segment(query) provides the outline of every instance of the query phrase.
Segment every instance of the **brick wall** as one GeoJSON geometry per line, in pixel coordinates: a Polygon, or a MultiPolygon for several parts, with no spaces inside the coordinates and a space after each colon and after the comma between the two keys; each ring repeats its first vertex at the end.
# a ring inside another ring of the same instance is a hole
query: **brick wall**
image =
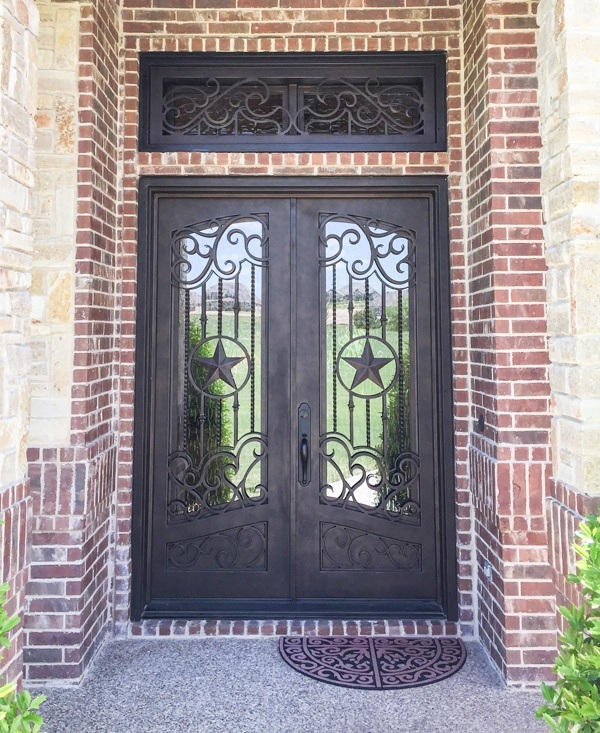
{"type": "MultiPolygon", "coordinates": [[[[116,480],[117,420],[116,405],[118,384],[116,367],[119,331],[118,252],[117,239],[120,212],[117,182],[119,174],[119,62],[118,9],[115,2],[103,1],[46,7],[47,30],[58,38],[65,32],[65,12],[71,22],[75,12],[79,15],[79,40],[77,56],[71,56],[79,82],[76,114],[78,121],[76,149],[68,141],[68,155],[77,154],[77,186],[76,233],[64,255],[74,261],[74,318],[73,359],[70,419],[70,444],[66,448],[53,440],[29,449],[30,471],[34,507],[33,558],[28,596],[26,675],[33,681],[50,678],[79,679],[110,623],[110,594],[111,588],[109,535],[116,480]]],[[[57,179],[44,193],[57,202],[62,183],[57,179]]],[[[47,101],[51,123],[56,123],[57,99],[47,101]]],[[[55,124],[53,145],[60,144],[59,129],[55,124]]],[[[45,57],[48,69],[57,64],[57,58],[45,57]]],[[[57,165],[58,154],[49,163],[57,165]]]]}
{"type": "MultiPolygon", "coordinates": [[[[33,153],[36,71],[36,38],[38,27],[38,14],[34,3],[27,0],[3,0],[0,4],[0,510],[4,525],[0,527],[0,581],[10,583],[8,613],[22,613],[27,575],[27,547],[29,498],[25,454],[28,436],[29,392],[27,383],[30,360],[30,300],[29,289],[31,281],[33,153]]],[[[0,678],[10,680],[20,678],[23,635],[20,625],[12,634],[12,649],[2,654],[0,678]]]]}
{"type": "Polygon", "coordinates": [[[471,418],[473,429],[470,441],[471,484],[476,518],[479,617],[482,640],[510,683],[518,685],[546,677],[555,653],[554,591],[547,557],[544,500],[549,473],[549,395],[545,313],[544,260],[540,190],[540,147],[536,84],[535,2],[507,1],[499,3],[465,5],[465,79],[468,267],[470,324],[471,418]],[[483,428],[475,427],[481,416],[483,428]]]}
{"type": "MultiPolygon", "coordinates": [[[[530,1],[386,0],[214,0],[196,8],[195,0],[124,0],[120,39],[117,7],[108,0],[81,3],[79,66],[78,194],[74,304],[74,363],[70,446],[40,445],[30,451],[36,517],[28,637],[29,677],[79,679],[111,617],[110,604],[114,599],[114,619],[118,633],[129,631],[131,483],[138,177],[145,174],[196,175],[373,175],[448,174],[450,185],[450,208],[455,429],[461,627],[468,634],[476,623],[493,658],[513,684],[525,684],[546,675],[554,652],[554,598],[547,558],[544,494],[549,465],[549,406],[539,172],[540,152],[535,81],[535,3],[530,1]],[[449,149],[447,153],[241,154],[213,153],[137,153],[138,51],[185,51],[231,51],[444,50],[448,55],[449,149]],[[116,505],[114,597],[110,578],[110,508],[116,505]],[[481,413],[485,421],[483,432],[473,425],[481,413]],[[485,559],[490,563],[491,580],[482,573],[485,559]]],[[[163,628],[177,634],[174,624],[163,628]]]]}
{"type": "Polygon", "coordinates": [[[546,226],[548,324],[552,361],[550,380],[553,396],[553,480],[548,508],[550,525],[549,546],[559,604],[578,600],[575,587],[565,579],[573,569],[574,556],[570,549],[577,526],[582,517],[600,509],[600,299],[597,292],[600,279],[600,130],[597,123],[600,110],[600,6],[597,2],[540,0],[538,14],[539,26],[539,71],[543,150],[542,188],[546,226]]]}
{"type": "Polygon", "coordinates": [[[461,621],[467,634],[473,627],[471,544],[472,540],[467,475],[467,390],[465,284],[465,264],[462,235],[461,72],[460,60],[461,4],[458,0],[433,0],[426,4],[412,0],[359,0],[350,4],[332,0],[279,0],[265,3],[258,0],[208,0],[200,10],[192,0],[142,2],[127,0],[122,11],[125,52],[125,139],[123,297],[123,336],[121,340],[121,424],[116,579],[116,622],[119,633],[126,633],[129,616],[130,578],[131,466],[135,300],[137,234],[136,202],[138,176],[147,174],[204,175],[372,175],[449,174],[451,205],[453,341],[455,352],[456,457],[460,558],[459,576],[461,621]],[[448,56],[449,153],[239,154],[217,153],[137,153],[138,51],[364,51],[443,50],[448,56]]]}
{"type": "MultiPolygon", "coordinates": [[[[326,1],[301,8],[291,2],[267,9],[263,2],[233,1],[200,10],[179,2],[176,18],[164,1],[143,9],[127,2],[124,11],[126,62],[126,249],[132,256],[130,273],[124,279],[135,289],[135,181],[140,174],[253,174],[372,174],[449,173],[451,189],[451,210],[455,424],[461,618],[466,631],[473,620],[473,569],[487,558],[495,571],[491,583],[479,579],[480,629],[498,666],[515,685],[546,676],[556,643],[552,628],[553,601],[547,561],[543,500],[549,460],[547,358],[545,338],[544,275],[539,188],[539,149],[535,81],[535,6],[534,2],[464,3],[465,47],[461,48],[463,9],[460,3],[396,3],[388,8],[366,0],[347,8],[326,1]],[[423,50],[435,48],[449,51],[449,154],[319,155],[136,154],[137,51],[423,50]],[[466,90],[463,121],[461,100],[461,50],[464,54],[466,90]],[[483,412],[487,425],[482,435],[472,433],[472,423],[483,412]],[[477,505],[477,526],[471,523],[471,497],[477,505]],[[478,558],[472,557],[473,530],[476,529],[478,558]],[[462,122],[466,136],[463,160],[462,122]]],[[[129,456],[121,463],[117,619],[121,627],[128,617],[129,456]]],[[[131,404],[132,392],[121,398],[131,404]]]]}

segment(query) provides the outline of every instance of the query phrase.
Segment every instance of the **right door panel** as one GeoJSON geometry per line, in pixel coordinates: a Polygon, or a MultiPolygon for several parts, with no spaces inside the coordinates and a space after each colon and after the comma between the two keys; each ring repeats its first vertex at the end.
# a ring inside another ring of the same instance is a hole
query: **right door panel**
{"type": "Polygon", "coordinates": [[[296,257],[296,403],[300,406],[297,437],[298,485],[296,496],[296,594],[299,599],[437,600],[439,595],[438,534],[435,476],[432,339],[435,326],[431,306],[431,204],[430,197],[298,199],[296,257]]]}

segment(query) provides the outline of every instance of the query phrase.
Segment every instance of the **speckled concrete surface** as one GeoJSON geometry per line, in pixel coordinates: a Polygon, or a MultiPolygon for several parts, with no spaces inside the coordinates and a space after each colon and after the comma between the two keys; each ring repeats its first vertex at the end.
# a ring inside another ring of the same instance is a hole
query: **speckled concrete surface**
{"type": "Polygon", "coordinates": [[[106,643],[84,683],[78,689],[43,688],[48,698],[43,710],[46,720],[46,733],[449,733],[534,733],[548,730],[532,716],[541,699],[539,693],[507,691],[477,644],[468,643],[468,661],[460,672],[444,682],[404,691],[369,691],[345,689],[314,681],[292,670],[279,656],[276,639],[230,639],[117,640],[106,643]]]}

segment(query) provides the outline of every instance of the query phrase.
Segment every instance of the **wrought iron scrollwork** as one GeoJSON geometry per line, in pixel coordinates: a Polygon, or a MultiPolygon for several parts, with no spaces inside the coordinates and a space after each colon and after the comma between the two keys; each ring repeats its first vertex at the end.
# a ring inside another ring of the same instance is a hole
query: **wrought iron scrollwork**
{"type": "Polygon", "coordinates": [[[189,136],[228,136],[251,135],[264,136],[367,135],[397,136],[410,134],[422,135],[424,131],[424,99],[418,84],[398,83],[388,79],[371,78],[358,80],[340,78],[315,80],[310,86],[298,84],[298,99],[287,84],[268,84],[263,80],[251,77],[233,81],[211,77],[192,84],[168,84],[163,99],[162,134],[166,136],[177,134],[189,136]]]}
{"type": "Polygon", "coordinates": [[[321,570],[394,570],[417,571],[421,570],[421,544],[412,542],[407,542],[371,533],[345,526],[328,523],[320,523],[321,570]]]}
{"type": "Polygon", "coordinates": [[[267,524],[263,522],[230,529],[182,541],[167,543],[167,567],[175,569],[202,571],[229,569],[244,570],[266,570],[267,530],[267,524]]]}
{"type": "Polygon", "coordinates": [[[389,520],[406,522],[416,524],[420,524],[420,508],[418,500],[419,457],[415,454],[407,452],[397,457],[391,469],[387,467],[380,453],[376,450],[367,446],[354,447],[346,437],[338,433],[329,433],[321,438],[320,445],[321,456],[325,459],[329,475],[333,474],[337,480],[330,480],[320,487],[320,499],[321,503],[357,511],[389,520]]]}
{"type": "Polygon", "coordinates": [[[163,134],[182,133],[188,135],[208,135],[279,134],[289,127],[289,114],[282,105],[284,97],[281,89],[274,89],[263,81],[255,78],[242,79],[230,84],[216,78],[210,78],[197,84],[179,85],[171,86],[163,97],[163,134]]]}
{"type": "Polygon", "coordinates": [[[168,515],[171,522],[187,521],[223,513],[235,509],[259,505],[267,502],[267,487],[259,481],[253,480],[253,475],[261,475],[260,466],[267,458],[267,443],[266,436],[254,433],[245,435],[233,449],[221,446],[203,456],[199,465],[195,465],[189,453],[185,451],[176,451],[169,457],[168,474],[172,497],[168,504],[168,515]]]}
{"type": "Polygon", "coordinates": [[[416,280],[416,232],[393,223],[347,214],[321,213],[319,217],[320,265],[324,272],[325,292],[322,305],[324,313],[323,337],[332,348],[325,351],[328,393],[331,397],[327,426],[321,437],[321,460],[327,479],[322,484],[320,499],[322,503],[358,511],[393,521],[420,524],[419,459],[411,442],[410,312],[411,292],[416,280]]]}
{"type": "Polygon", "coordinates": [[[340,262],[344,263],[348,276],[360,282],[374,275],[384,284],[393,289],[403,288],[414,284],[415,276],[415,251],[416,235],[414,231],[391,223],[363,217],[323,213],[319,216],[320,238],[324,255],[321,259],[321,266],[333,266],[340,262]]]}
{"type": "Polygon", "coordinates": [[[304,92],[305,105],[299,110],[296,120],[296,127],[304,130],[308,134],[351,135],[403,135],[408,133],[422,134],[424,127],[424,99],[416,85],[387,83],[379,79],[372,78],[362,82],[354,82],[346,79],[322,81],[313,92],[304,92]]]}
{"type": "Polygon", "coordinates": [[[195,288],[207,280],[211,274],[227,280],[236,278],[245,262],[259,266],[265,266],[268,261],[268,214],[251,214],[253,215],[221,217],[194,224],[173,232],[172,237],[172,280],[177,286],[188,289],[195,288]]]}

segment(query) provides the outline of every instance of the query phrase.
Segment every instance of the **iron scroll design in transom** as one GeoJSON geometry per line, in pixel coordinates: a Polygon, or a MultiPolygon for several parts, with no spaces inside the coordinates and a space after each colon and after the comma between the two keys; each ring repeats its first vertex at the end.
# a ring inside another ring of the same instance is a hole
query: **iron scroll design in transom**
{"type": "Polygon", "coordinates": [[[140,150],[245,150],[249,151],[388,150],[442,150],[446,149],[445,62],[444,55],[436,52],[415,53],[239,54],[187,54],[141,53],[140,126],[140,150]]]}
{"type": "Polygon", "coordinates": [[[282,103],[289,98],[287,90],[277,86],[272,88],[262,80],[247,78],[227,84],[216,78],[207,78],[193,84],[168,86],[163,99],[162,136],[170,136],[180,134],[189,136],[224,135],[274,135],[287,136],[338,135],[422,135],[424,131],[424,100],[418,84],[390,83],[374,78],[354,82],[346,79],[320,81],[315,88],[301,91],[300,108],[292,110],[282,103]]]}

